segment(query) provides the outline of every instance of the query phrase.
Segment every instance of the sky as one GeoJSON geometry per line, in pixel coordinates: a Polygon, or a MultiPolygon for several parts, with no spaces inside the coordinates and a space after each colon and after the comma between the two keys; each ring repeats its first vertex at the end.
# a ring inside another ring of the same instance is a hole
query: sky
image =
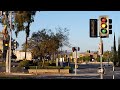
{"type": "MultiPolygon", "coordinates": [[[[116,46],[118,46],[118,37],[120,37],[120,29],[119,31],[120,23],[120,11],[39,11],[41,12],[37,12],[35,18],[34,22],[31,25],[30,30],[30,38],[33,32],[37,32],[39,30],[46,29],[50,29],[54,32],[55,32],[55,28],[62,27],[60,28],[65,28],[69,29],[69,41],[73,48],[74,47],[80,47],[80,52],[86,52],[87,50],[96,51],[98,50],[98,45],[100,41],[100,38],[90,38],[89,33],[89,19],[97,19],[102,15],[108,15],[112,20],[112,31],[113,33],[109,35],[109,38],[105,38],[101,39],[103,40],[104,47],[104,51],[109,50],[111,50],[111,46],[113,46],[113,41],[114,33],[115,31],[116,39],[116,46]]],[[[15,38],[18,42],[20,45],[18,49],[19,50],[21,50],[21,46],[25,41],[25,32],[23,31],[19,33],[17,39],[15,36],[14,31],[12,34],[13,38],[15,38]]],[[[72,48],[66,47],[62,48],[65,50],[72,50],[72,48]]],[[[2,31],[2,25],[0,25],[0,31],[2,31]]]]}

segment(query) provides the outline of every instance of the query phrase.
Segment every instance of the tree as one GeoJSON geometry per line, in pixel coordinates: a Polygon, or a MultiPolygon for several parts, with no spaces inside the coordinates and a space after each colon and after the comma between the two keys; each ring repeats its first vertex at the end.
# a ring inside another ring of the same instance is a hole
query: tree
{"type": "Polygon", "coordinates": [[[100,62],[100,56],[99,56],[96,58],[97,62],[100,62]]]}
{"type": "MultiPolygon", "coordinates": [[[[43,30],[36,32],[33,33],[31,37],[28,41],[28,45],[27,43],[28,47],[28,50],[31,51],[34,58],[36,57],[37,58],[39,57],[44,58],[47,56],[45,55],[50,55],[50,56],[57,52],[58,52],[59,47],[61,46],[60,43],[63,42],[67,41],[68,39],[66,41],[66,36],[69,36],[64,33],[63,35],[64,30],[65,30],[67,29],[63,29],[63,33],[62,31],[61,33],[62,29],[61,30],[59,33],[59,29],[57,33],[54,33],[49,29],[50,30],[44,29],[43,30]]],[[[25,50],[25,43],[21,46],[23,46],[23,50],[25,50]]]]}
{"type": "Polygon", "coordinates": [[[103,58],[106,60],[104,61],[109,60],[110,60],[110,57],[112,57],[112,53],[109,51],[105,51],[103,54],[103,58]]]}
{"type": "Polygon", "coordinates": [[[20,31],[25,31],[26,35],[26,39],[25,50],[25,60],[26,58],[27,44],[27,38],[29,37],[30,29],[30,25],[33,21],[34,23],[34,17],[36,13],[36,11],[15,11],[16,15],[15,13],[15,22],[16,30],[15,33],[17,38],[17,36],[20,31]]]}
{"type": "Polygon", "coordinates": [[[83,58],[82,58],[84,62],[89,62],[90,60],[90,56],[86,55],[88,56],[83,56],[83,58]]]}

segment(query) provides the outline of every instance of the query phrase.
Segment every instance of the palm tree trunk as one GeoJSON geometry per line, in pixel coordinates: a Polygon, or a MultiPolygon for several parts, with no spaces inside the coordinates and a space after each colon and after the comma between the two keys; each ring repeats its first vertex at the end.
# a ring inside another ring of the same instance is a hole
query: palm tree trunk
{"type": "Polygon", "coordinates": [[[29,37],[30,29],[29,31],[30,26],[30,22],[28,22],[28,25],[26,29],[26,39],[25,52],[25,60],[26,58],[27,46],[27,38],[29,37]]]}
{"type": "Polygon", "coordinates": [[[26,34],[26,39],[25,50],[25,59],[26,61],[26,57],[27,47],[27,36],[26,34]]]}

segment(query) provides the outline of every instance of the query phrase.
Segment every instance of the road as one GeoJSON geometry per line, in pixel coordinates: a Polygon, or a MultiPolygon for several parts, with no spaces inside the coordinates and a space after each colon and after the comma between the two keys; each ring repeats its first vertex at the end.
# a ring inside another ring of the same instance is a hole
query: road
{"type": "MultiPolygon", "coordinates": [[[[100,67],[100,64],[94,64],[88,63],[90,64],[78,64],[77,74],[75,76],[75,71],[71,72],[73,73],[67,74],[50,74],[36,75],[31,78],[36,79],[100,79],[100,74],[97,73],[98,67],[100,67]]],[[[103,79],[113,79],[113,69],[112,65],[108,66],[107,64],[105,67],[104,65],[105,70],[105,74],[103,75],[103,79]]],[[[115,67],[114,75],[114,79],[120,79],[120,67],[115,67]]],[[[69,65],[72,67],[74,67],[74,63],[69,65]]],[[[26,77],[27,78],[24,74],[23,77],[26,77]]]]}
{"type": "MultiPolygon", "coordinates": [[[[69,74],[62,75],[64,74],[60,75],[44,75],[40,76],[42,75],[35,77],[38,79],[100,79],[100,74],[97,73],[98,67],[100,67],[100,64],[78,64],[77,74],[75,76],[75,72],[73,70],[73,73],[69,74]]],[[[105,74],[103,75],[103,79],[113,79],[113,69],[112,65],[109,66],[107,65],[102,67],[106,68],[105,69],[105,74]]],[[[120,79],[120,67],[115,67],[114,75],[114,79],[120,79]]],[[[74,67],[74,64],[71,64],[72,67],[74,67]]]]}

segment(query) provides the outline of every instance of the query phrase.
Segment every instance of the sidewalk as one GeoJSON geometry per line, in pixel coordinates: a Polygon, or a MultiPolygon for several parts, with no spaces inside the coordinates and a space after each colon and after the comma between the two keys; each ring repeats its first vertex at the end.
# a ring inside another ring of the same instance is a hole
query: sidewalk
{"type": "Polygon", "coordinates": [[[33,77],[39,76],[99,76],[99,74],[95,73],[91,73],[77,74],[75,75],[75,73],[63,74],[58,74],[48,73],[36,74],[22,73],[5,73],[5,75],[9,75],[13,76],[11,75],[15,76],[13,75],[18,76],[35,76],[33,77]]]}
{"type": "Polygon", "coordinates": [[[40,74],[35,76],[99,76],[99,74],[94,73],[96,74],[92,73],[87,73],[85,74],[75,74],[77,75],[73,74],[40,74]]]}
{"type": "Polygon", "coordinates": [[[7,75],[32,75],[34,74],[30,74],[22,73],[4,73],[7,75]]]}

